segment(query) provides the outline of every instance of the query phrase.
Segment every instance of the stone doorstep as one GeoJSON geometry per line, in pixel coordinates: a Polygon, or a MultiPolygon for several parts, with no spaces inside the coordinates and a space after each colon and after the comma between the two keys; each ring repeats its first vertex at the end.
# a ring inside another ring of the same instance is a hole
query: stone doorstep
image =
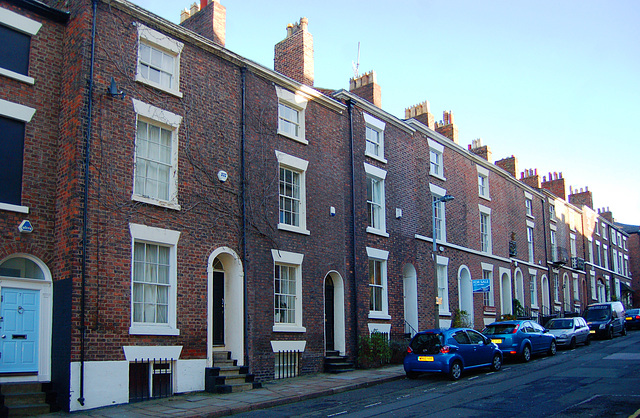
{"type": "Polygon", "coordinates": [[[4,405],[11,408],[15,406],[36,405],[44,405],[48,406],[46,403],[46,393],[42,392],[27,392],[23,393],[13,392],[14,393],[4,394],[4,405]]]}
{"type": "Polygon", "coordinates": [[[42,392],[42,383],[4,383],[0,385],[0,391],[2,394],[19,393],[33,393],[42,392]]]}
{"type": "Polygon", "coordinates": [[[35,405],[20,405],[8,407],[8,416],[32,416],[36,415],[49,414],[51,411],[49,404],[37,404],[35,405]]]}

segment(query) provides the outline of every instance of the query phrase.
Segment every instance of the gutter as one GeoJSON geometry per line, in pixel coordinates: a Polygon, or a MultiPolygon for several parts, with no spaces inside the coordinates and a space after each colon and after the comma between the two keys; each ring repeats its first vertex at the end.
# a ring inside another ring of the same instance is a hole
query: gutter
{"type": "Polygon", "coordinates": [[[355,351],[357,359],[358,352],[357,348],[359,332],[358,325],[358,312],[357,307],[358,303],[357,294],[356,271],[357,267],[356,244],[356,204],[355,181],[355,166],[354,147],[353,124],[353,109],[355,102],[351,99],[347,99],[347,108],[349,120],[349,135],[350,143],[351,165],[352,218],[352,267],[353,271],[352,284],[353,301],[352,306],[354,322],[354,338],[356,350],[355,351]]]}
{"type": "Polygon", "coordinates": [[[243,322],[244,330],[244,364],[248,366],[248,308],[247,269],[248,265],[247,258],[247,245],[246,194],[246,189],[245,185],[246,179],[245,151],[246,139],[246,74],[247,68],[244,66],[240,68],[241,74],[241,165],[241,177],[242,221],[242,257],[244,265],[243,284],[243,311],[244,318],[243,322]]]}

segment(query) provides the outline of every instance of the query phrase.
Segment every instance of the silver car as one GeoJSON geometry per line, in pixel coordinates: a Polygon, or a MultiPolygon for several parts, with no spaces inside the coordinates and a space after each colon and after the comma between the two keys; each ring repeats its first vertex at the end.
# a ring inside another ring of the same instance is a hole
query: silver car
{"type": "Polygon", "coordinates": [[[556,336],[556,341],[558,346],[564,346],[573,349],[578,344],[590,345],[590,334],[589,327],[586,322],[582,317],[575,317],[573,318],[555,318],[550,320],[546,325],[546,327],[550,333],[556,336]]]}

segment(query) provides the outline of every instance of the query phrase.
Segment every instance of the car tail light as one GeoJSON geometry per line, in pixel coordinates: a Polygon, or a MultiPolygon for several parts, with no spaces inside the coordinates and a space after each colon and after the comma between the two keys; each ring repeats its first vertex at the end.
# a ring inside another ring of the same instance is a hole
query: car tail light
{"type": "Polygon", "coordinates": [[[413,353],[413,351],[411,347],[408,347],[407,352],[409,354],[413,353]]]}
{"type": "Polygon", "coordinates": [[[514,328],[514,330],[510,333],[514,334],[517,333],[517,332],[519,328],[519,324],[517,324],[514,328]]]}
{"type": "Polygon", "coordinates": [[[440,350],[441,353],[446,354],[450,352],[450,347],[448,346],[443,346],[440,350]]]}
{"type": "Polygon", "coordinates": [[[640,315],[636,315],[635,319],[636,319],[640,320],[640,315]]]}

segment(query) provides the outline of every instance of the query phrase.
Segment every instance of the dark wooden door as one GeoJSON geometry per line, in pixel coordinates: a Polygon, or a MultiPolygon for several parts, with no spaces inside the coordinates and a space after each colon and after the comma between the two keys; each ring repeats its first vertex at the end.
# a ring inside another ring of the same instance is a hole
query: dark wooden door
{"type": "Polygon", "coordinates": [[[213,340],[213,345],[224,345],[224,272],[214,272],[213,275],[213,340]]]}
{"type": "Polygon", "coordinates": [[[328,277],[325,283],[325,324],[326,346],[326,350],[334,350],[334,288],[332,279],[328,277]]]}

